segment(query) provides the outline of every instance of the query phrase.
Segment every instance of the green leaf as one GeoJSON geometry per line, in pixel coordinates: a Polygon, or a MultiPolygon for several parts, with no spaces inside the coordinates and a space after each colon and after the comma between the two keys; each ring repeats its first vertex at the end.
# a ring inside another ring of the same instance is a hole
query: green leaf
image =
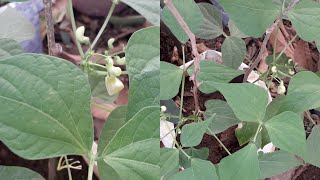
{"type": "MultiPolygon", "coordinates": [[[[209,149],[205,147],[204,148],[198,149],[193,148],[183,149],[186,154],[187,154],[193,158],[201,159],[206,160],[208,158],[209,154],[209,149]]],[[[187,168],[191,167],[191,159],[189,159],[180,149],[179,154],[179,162],[180,166],[181,166],[186,169],[187,168]]]]}
{"type": "Polygon", "coordinates": [[[200,27],[196,33],[195,31],[195,35],[200,38],[205,39],[213,39],[219,36],[225,32],[223,32],[222,17],[221,13],[214,5],[207,3],[198,3],[198,5],[202,13],[204,18],[202,23],[200,27]]]}
{"type": "Polygon", "coordinates": [[[254,137],[258,128],[259,124],[255,122],[243,122],[241,128],[236,128],[235,133],[236,136],[240,146],[241,146],[251,141],[254,137]]]}
{"type": "Polygon", "coordinates": [[[309,0],[303,0],[305,1],[300,1],[300,3],[295,6],[288,14],[289,19],[292,23],[293,26],[297,33],[303,40],[308,41],[320,41],[320,33],[319,35],[320,27],[320,4],[316,2],[309,0]]]}
{"type": "Polygon", "coordinates": [[[204,121],[196,123],[193,123],[187,124],[182,127],[181,138],[181,143],[183,147],[189,147],[196,146],[201,143],[202,138],[206,131],[208,127],[211,123],[215,115],[211,116],[211,117],[204,121]]]}
{"type": "Polygon", "coordinates": [[[270,27],[276,18],[280,13],[280,9],[275,5],[273,4],[271,0],[266,1],[264,0],[236,0],[238,1],[230,0],[218,0],[218,1],[232,20],[239,29],[244,33],[248,35],[256,38],[261,37],[268,27],[270,27]]]}
{"type": "Polygon", "coordinates": [[[230,36],[232,37],[245,38],[249,37],[249,36],[240,31],[237,26],[236,26],[232,20],[229,20],[228,25],[229,30],[230,32],[230,36]]]}
{"type": "Polygon", "coordinates": [[[0,15],[0,24],[2,24],[2,26],[0,30],[0,39],[5,38],[13,39],[14,40],[20,42],[31,39],[34,35],[35,33],[35,29],[32,23],[25,17],[21,13],[10,7],[7,7],[0,15]]]}
{"type": "Polygon", "coordinates": [[[244,41],[240,38],[236,37],[231,37],[227,36],[222,45],[221,49],[223,62],[224,64],[225,65],[234,69],[238,69],[238,68],[241,64],[245,58],[246,54],[246,45],[244,41]]]}
{"type": "Polygon", "coordinates": [[[0,59],[1,59],[15,55],[22,54],[23,52],[22,48],[21,47],[17,41],[11,39],[3,38],[4,39],[0,39],[0,59]]]}
{"type": "Polygon", "coordinates": [[[149,1],[141,0],[119,0],[122,2],[130,6],[131,7],[143,16],[149,21],[153,24],[159,26],[160,24],[160,1],[158,0],[147,0],[149,1]]]}
{"type": "Polygon", "coordinates": [[[179,150],[177,149],[162,148],[161,150],[160,148],[160,158],[161,176],[163,177],[169,173],[174,172],[178,172],[179,168],[179,150]]]}
{"type": "Polygon", "coordinates": [[[238,83],[232,84],[214,83],[215,87],[222,93],[238,119],[242,121],[253,122],[262,122],[263,118],[264,118],[268,99],[266,90],[256,85],[252,84],[248,84],[238,83]]]}
{"type": "MultiPolygon", "coordinates": [[[[172,2],[175,7],[178,11],[192,32],[198,32],[198,30],[202,24],[203,20],[203,16],[200,9],[196,3],[192,0],[174,0],[172,2]]],[[[168,8],[169,7],[165,6],[162,11],[161,18],[166,25],[180,42],[184,44],[185,43],[189,40],[189,38],[174,16],[173,16],[171,12],[168,8]]]]}
{"type": "Polygon", "coordinates": [[[260,172],[258,158],[257,151],[257,147],[253,144],[249,144],[237,152],[236,152],[231,155],[228,156],[221,160],[218,167],[220,180],[232,180],[236,179],[255,180],[260,179],[260,172]]]}
{"type": "MultiPolygon", "coordinates": [[[[142,109],[131,119],[126,122],[122,127],[116,126],[118,129],[116,133],[111,133],[112,138],[106,135],[104,135],[109,128],[104,128],[102,134],[103,134],[99,141],[99,152],[98,150],[99,157],[103,157],[104,161],[98,161],[98,166],[107,167],[107,169],[100,170],[100,173],[104,172],[114,172],[116,173],[115,177],[105,174],[104,177],[126,179],[138,180],[139,179],[148,179],[152,180],[159,179],[160,175],[159,158],[160,160],[159,147],[159,120],[157,120],[160,115],[158,106],[151,106],[142,109]],[[108,142],[103,138],[109,138],[108,142]]],[[[119,115],[123,120],[123,116],[119,115]]]]}
{"type": "Polygon", "coordinates": [[[305,161],[315,166],[320,167],[320,159],[319,155],[320,151],[320,143],[319,145],[320,137],[320,128],[317,124],[317,126],[314,126],[313,130],[312,128],[312,131],[307,140],[307,151],[304,157],[303,158],[305,161]]]}
{"type": "Polygon", "coordinates": [[[306,137],[304,129],[304,126],[301,118],[295,113],[287,111],[280,114],[274,117],[267,121],[264,125],[268,132],[270,138],[273,144],[283,150],[285,150],[293,153],[297,155],[302,156],[305,154],[306,150],[306,137]]]}
{"type": "Polygon", "coordinates": [[[147,106],[159,106],[160,83],[159,84],[160,76],[160,39],[159,35],[160,29],[159,27],[149,27],[135,32],[129,40],[126,50],[127,72],[128,70],[130,88],[129,95],[128,111],[127,115],[127,119],[130,119],[138,112],[143,108],[147,106]]]}
{"type": "Polygon", "coordinates": [[[93,129],[90,105],[90,88],[86,77],[81,70],[69,62],[58,58],[49,56],[32,54],[23,54],[0,60],[0,139],[16,154],[27,159],[40,159],[60,156],[68,154],[87,155],[91,150],[93,139],[93,129]]]}
{"type": "Polygon", "coordinates": [[[216,114],[212,121],[213,122],[209,125],[209,129],[215,134],[217,134],[224,131],[230,127],[237,124],[241,122],[237,118],[234,114],[231,108],[228,104],[227,102],[220,100],[207,100],[205,104],[206,110],[204,114],[204,115],[206,118],[210,117],[214,114],[216,114]]]}
{"type": "Polygon", "coordinates": [[[191,166],[190,168],[180,172],[169,179],[172,180],[209,180],[207,179],[213,180],[217,180],[219,179],[216,172],[215,166],[209,161],[198,159],[192,159],[191,162],[191,166]],[[183,172],[186,171],[188,172],[183,172]]]}
{"type": "Polygon", "coordinates": [[[0,176],[2,179],[19,180],[45,180],[41,175],[36,172],[29,169],[23,167],[7,166],[0,166],[0,176]]]}
{"type": "MultiPolygon", "coordinates": [[[[236,70],[230,68],[226,66],[215,62],[211,60],[204,60],[200,62],[200,71],[198,77],[198,81],[202,83],[201,84],[199,88],[201,92],[206,93],[211,93],[216,91],[216,88],[214,83],[217,82],[225,83],[229,82],[236,77],[242,74],[244,72],[236,70]]],[[[188,72],[190,75],[193,74],[194,69],[193,66],[188,69],[188,72]]]]}
{"type": "Polygon", "coordinates": [[[301,165],[302,163],[297,159],[296,159],[294,155],[285,151],[280,150],[275,152],[270,153],[266,153],[259,156],[259,166],[261,171],[262,179],[263,179],[280,174],[296,167],[301,165]]]}
{"type": "Polygon", "coordinates": [[[105,77],[103,76],[99,76],[89,75],[89,81],[91,89],[92,96],[93,98],[102,102],[111,104],[112,103],[118,98],[119,94],[119,93],[116,94],[111,96],[108,94],[105,83],[105,77]]]}
{"type": "Polygon", "coordinates": [[[172,64],[165,62],[161,61],[160,64],[160,99],[163,100],[167,100],[172,98],[178,94],[180,86],[183,73],[183,70],[180,68],[172,64]]]}

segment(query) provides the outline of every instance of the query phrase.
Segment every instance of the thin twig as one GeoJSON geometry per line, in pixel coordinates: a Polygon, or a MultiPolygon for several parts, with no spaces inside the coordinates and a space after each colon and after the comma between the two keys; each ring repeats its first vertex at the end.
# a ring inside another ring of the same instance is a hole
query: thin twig
{"type": "Polygon", "coordinates": [[[196,40],[195,36],[190,29],[178,11],[172,3],[171,0],[164,0],[164,2],[170,11],[176,19],[184,31],[185,31],[189,38],[191,43],[192,49],[192,53],[194,56],[194,71],[193,75],[189,78],[192,80],[194,84],[193,91],[195,107],[195,111],[196,113],[200,111],[199,107],[198,94],[198,89],[199,85],[197,81],[197,77],[199,73],[200,67],[200,55],[197,49],[196,44],[196,40]]]}
{"type": "Polygon", "coordinates": [[[246,82],[250,73],[256,68],[262,59],[267,44],[271,34],[276,27],[277,27],[279,22],[281,21],[283,16],[287,15],[288,13],[300,0],[293,0],[290,5],[285,9],[275,21],[270,28],[267,29],[266,34],[261,47],[259,53],[257,57],[253,62],[253,63],[246,72],[244,76],[243,82],[246,82]]]}

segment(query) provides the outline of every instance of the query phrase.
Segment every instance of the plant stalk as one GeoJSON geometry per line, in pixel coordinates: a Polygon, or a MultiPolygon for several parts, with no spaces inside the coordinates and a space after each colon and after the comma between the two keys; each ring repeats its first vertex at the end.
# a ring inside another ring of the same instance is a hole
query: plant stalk
{"type": "Polygon", "coordinates": [[[222,142],[223,141],[219,141],[221,140],[208,128],[207,129],[211,134],[209,135],[212,135],[219,143],[228,154],[231,155],[231,153],[230,152],[222,142]]]}
{"type": "Polygon", "coordinates": [[[92,180],[93,174],[93,170],[95,162],[95,157],[91,151],[89,162],[88,176],[87,180],[92,180]]]}
{"type": "Polygon", "coordinates": [[[182,45],[183,61],[183,67],[182,82],[181,89],[180,106],[179,119],[183,118],[182,117],[183,102],[184,98],[184,94],[185,80],[185,71],[186,73],[185,64],[185,47],[186,46],[182,45]]]}

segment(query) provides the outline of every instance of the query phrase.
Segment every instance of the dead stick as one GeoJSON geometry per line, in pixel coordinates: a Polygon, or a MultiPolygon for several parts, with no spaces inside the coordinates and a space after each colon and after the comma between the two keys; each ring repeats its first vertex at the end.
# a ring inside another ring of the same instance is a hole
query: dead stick
{"type": "Polygon", "coordinates": [[[287,15],[290,10],[300,1],[298,0],[294,0],[281,14],[272,25],[271,27],[267,29],[266,34],[261,47],[259,53],[257,57],[253,62],[253,63],[246,72],[244,76],[243,82],[246,82],[250,73],[256,68],[262,59],[267,44],[271,34],[276,27],[277,27],[279,22],[281,21],[283,16],[287,15]]]}
{"type": "Polygon", "coordinates": [[[195,36],[190,29],[178,11],[172,3],[171,0],[164,0],[164,2],[170,11],[176,19],[188,36],[190,40],[192,48],[192,53],[194,56],[195,57],[194,62],[194,73],[190,78],[193,82],[194,84],[193,91],[195,107],[195,111],[196,113],[199,112],[200,108],[199,110],[198,92],[198,88],[199,86],[197,81],[197,77],[200,69],[200,64],[199,66],[200,60],[200,55],[197,49],[196,44],[196,40],[195,36]]]}

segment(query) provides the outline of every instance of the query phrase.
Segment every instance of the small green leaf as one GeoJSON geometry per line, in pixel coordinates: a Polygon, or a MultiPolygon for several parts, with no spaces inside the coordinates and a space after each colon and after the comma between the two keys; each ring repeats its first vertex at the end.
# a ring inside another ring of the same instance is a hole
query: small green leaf
{"type": "Polygon", "coordinates": [[[320,142],[319,144],[320,138],[320,125],[319,127],[318,125],[313,127],[312,131],[307,140],[307,152],[303,158],[305,161],[315,166],[320,167],[320,155],[319,157],[320,149],[320,142]]]}
{"type": "Polygon", "coordinates": [[[211,117],[204,121],[196,123],[187,124],[182,127],[181,138],[181,143],[183,147],[189,147],[196,146],[201,143],[202,138],[206,131],[208,127],[211,123],[215,115],[211,116],[211,117]]]}
{"type": "MultiPolygon", "coordinates": [[[[216,89],[214,83],[217,82],[225,83],[229,82],[236,77],[242,74],[244,72],[236,70],[235,70],[228,67],[222,64],[217,63],[211,60],[204,60],[200,62],[200,71],[198,77],[198,81],[201,82],[200,86],[199,88],[201,92],[206,93],[211,93],[216,91],[216,89]]],[[[188,72],[190,75],[193,74],[194,69],[193,66],[188,69],[188,72]]]]}
{"type": "Polygon", "coordinates": [[[23,167],[9,166],[0,166],[0,176],[2,179],[13,180],[45,180],[41,175],[36,172],[29,169],[23,167]]]}
{"type": "Polygon", "coordinates": [[[147,106],[159,106],[160,102],[159,100],[160,88],[160,82],[159,84],[160,76],[160,36],[159,38],[160,27],[151,27],[140,30],[134,33],[129,40],[126,50],[126,57],[127,65],[126,67],[128,72],[130,88],[129,94],[127,119],[130,119],[138,112],[143,108],[147,106]]]}
{"type": "Polygon", "coordinates": [[[122,2],[130,6],[131,7],[143,16],[154,25],[160,25],[160,1],[158,0],[147,0],[149,1],[141,0],[119,0],[122,2]]]}
{"type": "Polygon", "coordinates": [[[261,172],[262,177],[263,179],[280,174],[296,167],[301,165],[302,163],[297,159],[296,159],[294,155],[285,151],[280,150],[275,152],[270,153],[266,153],[259,156],[259,165],[261,172]]]}
{"type": "Polygon", "coordinates": [[[245,38],[249,37],[249,36],[240,31],[237,26],[236,26],[232,20],[229,20],[228,25],[229,30],[230,32],[230,36],[232,37],[245,38]]]}
{"type": "Polygon", "coordinates": [[[209,180],[207,179],[213,180],[217,180],[219,179],[216,172],[215,166],[209,161],[198,159],[192,159],[191,162],[191,166],[190,168],[180,172],[169,179],[172,180],[209,180]],[[183,172],[186,171],[188,172],[183,172]]]}
{"type": "Polygon", "coordinates": [[[169,173],[174,172],[178,172],[179,166],[179,150],[177,149],[162,148],[161,150],[160,148],[160,160],[161,176],[163,177],[169,173]]]}
{"type": "Polygon", "coordinates": [[[309,0],[303,0],[305,1],[300,1],[293,9],[289,11],[288,15],[289,19],[292,23],[293,26],[297,33],[303,40],[311,42],[312,41],[320,41],[320,33],[319,35],[320,27],[320,4],[316,2],[309,0]]]}
{"type": "Polygon", "coordinates": [[[19,43],[12,39],[3,38],[3,40],[1,37],[0,42],[0,59],[1,59],[15,55],[21,54],[24,52],[19,44],[19,43]]]}
{"type": "Polygon", "coordinates": [[[224,33],[223,32],[222,17],[220,10],[217,9],[214,5],[207,3],[198,3],[198,5],[203,15],[204,19],[201,26],[200,27],[196,33],[195,31],[195,35],[200,38],[205,39],[213,39],[219,36],[224,33]]]}
{"type": "Polygon", "coordinates": [[[266,90],[256,85],[252,84],[248,84],[238,83],[232,84],[214,83],[215,87],[222,93],[230,106],[233,110],[238,119],[242,121],[253,122],[262,122],[263,118],[264,118],[267,104],[267,94],[266,90]]]}
{"type": "Polygon", "coordinates": [[[216,114],[212,121],[213,122],[209,125],[209,129],[215,134],[217,134],[224,131],[230,127],[237,124],[241,122],[237,118],[234,114],[231,108],[228,104],[227,102],[220,100],[209,100],[205,102],[206,110],[204,114],[204,115],[206,118],[210,117],[214,114],[216,114]]]}
{"type": "Polygon", "coordinates": [[[245,42],[241,39],[237,37],[229,37],[228,35],[224,41],[221,48],[223,62],[224,64],[225,65],[234,69],[238,69],[238,68],[241,64],[245,58],[246,54],[246,46],[245,42]]]}
{"type": "Polygon", "coordinates": [[[160,99],[163,100],[167,100],[172,98],[178,94],[180,86],[183,73],[183,70],[180,68],[172,64],[165,62],[161,61],[160,64],[160,99]]]}
{"type": "Polygon", "coordinates": [[[300,156],[304,156],[304,155],[306,151],[306,137],[304,129],[304,126],[301,118],[295,113],[287,111],[280,114],[274,117],[267,121],[264,125],[268,132],[270,138],[273,144],[283,150],[285,150],[293,153],[300,156]]]}
{"type": "Polygon", "coordinates": [[[261,37],[268,27],[270,27],[274,21],[280,13],[280,9],[274,4],[273,4],[271,0],[266,1],[264,0],[236,0],[238,1],[230,0],[218,0],[218,1],[232,20],[239,29],[244,33],[248,35],[256,38],[261,37]]]}
{"type": "Polygon", "coordinates": [[[241,128],[236,128],[235,133],[236,136],[240,146],[241,146],[251,141],[254,137],[258,128],[259,124],[260,123],[252,122],[243,122],[241,128]]]}
{"type": "Polygon", "coordinates": [[[26,17],[16,10],[10,7],[7,7],[0,15],[0,23],[2,26],[0,30],[0,39],[5,38],[13,39],[14,40],[20,42],[33,38],[35,33],[35,29],[33,25],[26,17]]]}
{"type": "Polygon", "coordinates": [[[218,167],[220,180],[233,180],[237,179],[254,180],[260,179],[260,171],[257,152],[257,147],[253,144],[249,144],[237,152],[236,152],[231,155],[228,156],[221,160],[218,167]]]}
{"type": "MultiPolygon", "coordinates": [[[[203,20],[203,16],[200,9],[196,3],[192,0],[174,0],[172,2],[175,7],[178,11],[192,32],[198,32],[198,30],[202,24],[203,20]]],[[[163,9],[162,13],[161,18],[166,25],[180,42],[184,44],[185,43],[189,40],[189,38],[176,19],[172,14],[166,5],[163,9]]]]}
{"type": "Polygon", "coordinates": [[[90,105],[90,88],[86,77],[79,68],[67,61],[54,57],[42,55],[30,54],[22,54],[0,60],[0,139],[16,154],[27,159],[40,159],[65,155],[69,154],[86,155],[90,152],[93,141],[93,129],[90,105]]]}
{"type": "MultiPolygon", "coordinates": [[[[183,149],[185,153],[192,157],[192,158],[196,158],[206,160],[208,158],[209,154],[209,149],[205,147],[204,148],[198,149],[193,148],[183,149]]],[[[179,154],[179,162],[180,166],[181,166],[186,169],[187,167],[188,169],[191,165],[191,159],[189,159],[180,149],[179,154]]]]}

